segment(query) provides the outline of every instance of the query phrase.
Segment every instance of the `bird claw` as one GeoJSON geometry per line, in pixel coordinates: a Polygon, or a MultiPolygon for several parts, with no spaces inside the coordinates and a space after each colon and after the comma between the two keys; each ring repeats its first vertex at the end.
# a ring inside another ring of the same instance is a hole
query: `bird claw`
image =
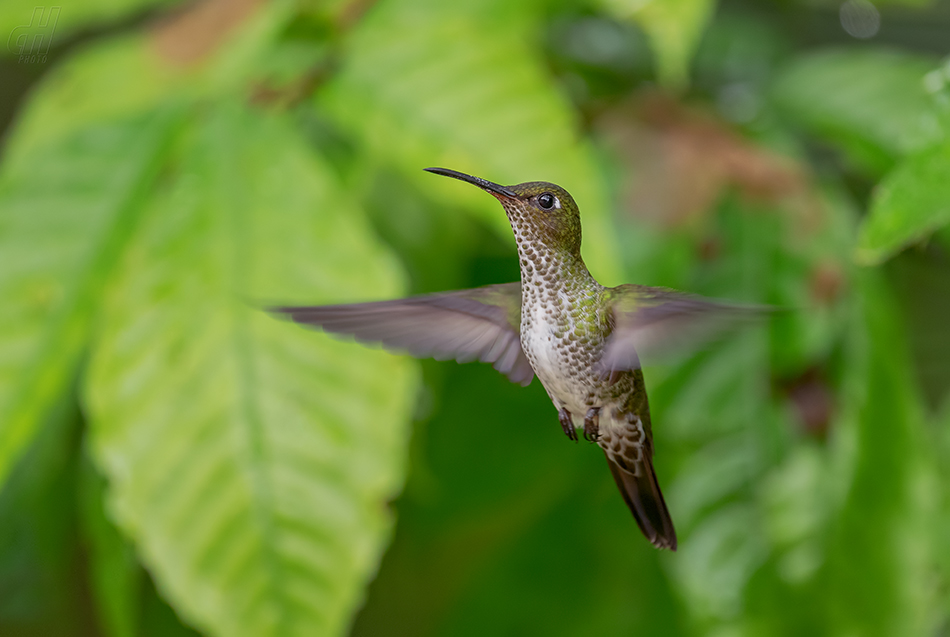
{"type": "Polygon", "coordinates": [[[564,432],[570,440],[577,442],[578,440],[576,429],[573,423],[571,413],[564,409],[559,410],[559,420],[564,432]]]}
{"type": "Polygon", "coordinates": [[[595,442],[600,438],[599,425],[599,407],[591,407],[588,411],[585,417],[584,424],[584,430],[583,434],[585,439],[590,442],[595,442]]]}

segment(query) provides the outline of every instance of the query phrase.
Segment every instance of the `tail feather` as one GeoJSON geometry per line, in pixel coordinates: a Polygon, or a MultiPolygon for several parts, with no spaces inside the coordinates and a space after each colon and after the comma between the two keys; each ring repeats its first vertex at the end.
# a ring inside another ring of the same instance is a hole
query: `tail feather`
{"type": "Polygon", "coordinates": [[[639,477],[625,470],[607,456],[608,465],[625,501],[632,513],[639,527],[648,540],[658,548],[665,548],[675,551],[677,547],[677,540],[671,517],[661,493],[651,461],[647,458],[640,465],[639,477]]]}

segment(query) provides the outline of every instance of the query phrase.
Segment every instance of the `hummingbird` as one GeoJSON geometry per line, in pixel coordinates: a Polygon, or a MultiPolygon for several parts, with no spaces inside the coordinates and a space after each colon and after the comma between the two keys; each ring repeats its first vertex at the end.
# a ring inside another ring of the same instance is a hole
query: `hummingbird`
{"type": "Polygon", "coordinates": [[[581,221],[578,207],[569,193],[559,185],[538,181],[506,186],[446,168],[426,168],[429,172],[467,182],[493,195],[503,206],[514,234],[520,265],[520,281],[391,300],[341,305],[272,307],[271,311],[297,323],[420,357],[488,362],[514,382],[527,386],[537,376],[557,411],[560,426],[571,441],[578,442],[578,432],[603,450],[612,476],[643,535],[657,548],[677,550],[677,537],[653,467],[654,448],[649,405],[640,358],[701,334],[714,332],[755,309],[661,288],[630,284],[607,288],[593,279],[581,256],[581,221]]]}

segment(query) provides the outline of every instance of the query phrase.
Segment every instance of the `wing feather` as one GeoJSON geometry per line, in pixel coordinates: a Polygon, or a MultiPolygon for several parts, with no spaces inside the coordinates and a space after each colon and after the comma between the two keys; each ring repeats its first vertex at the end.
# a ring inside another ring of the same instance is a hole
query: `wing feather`
{"type": "Polygon", "coordinates": [[[776,309],[767,306],[745,305],[726,302],[678,292],[669,289],[635,285],[625,285],[611,289],[614,327],[601,361],[605,374],[615,371],[637,369],[641,367],[641,357],[657,359],[690,350],[710,341],[739,326],[762,318],[776,309]]]}
{"type": "Polygon", "coordinates": [[[534,374],[521,348],[519,335],[521,290],[519,282],[413,297],[396,300],[329,306],[282,306],[269,308],[272,313],[284,316],[299,324],[336,334],[352,336],[358,341],[381,344],[389,349],[406,352],[417,357],[429,357],[441,360],[454,359],[460,362],[480,361],[494,364],[495,368],[515,382],[525,385],[530,384],[534,374]]]}

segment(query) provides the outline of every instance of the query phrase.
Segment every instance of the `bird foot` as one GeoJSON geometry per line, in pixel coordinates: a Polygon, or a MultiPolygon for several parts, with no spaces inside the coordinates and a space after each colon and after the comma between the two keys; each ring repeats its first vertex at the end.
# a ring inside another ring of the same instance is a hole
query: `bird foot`
{"type": "Polygon", "coordinates": [[[578,440],[577,434],[571,414],[565,409],[561,409],[559,412],[559,420],[564,432],[570,440],[577,442],[578,440]]]}
{"type": "Polygon", "coordinates": [[[584,439],[590,442],[595,442],[600,438],[599,425],[599,417],[600,407],[593,407],[588,410],[584,420],[584,439]]]}

